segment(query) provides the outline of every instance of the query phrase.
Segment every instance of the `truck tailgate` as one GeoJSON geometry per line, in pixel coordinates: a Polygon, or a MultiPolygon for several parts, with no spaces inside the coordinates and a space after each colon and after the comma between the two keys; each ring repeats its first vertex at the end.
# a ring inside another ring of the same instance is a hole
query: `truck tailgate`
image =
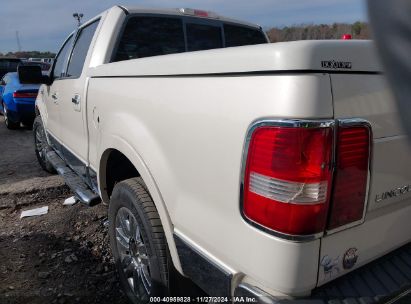
{"type": "Polygon", "coordinates": [[[369,188],[366,205],[365,221],[361,225],[325,236],[322,240],[321,245],[318,285],[322,285],[375,259],[409,242],[411,237],[411,143],[402,128],[395,102],[383,75],[374,73],[364,73],[360,74],[331,74],[334,106],[334,114],[336,119],[351,118],[362,118],[371,123],[373,135],[370,169],[369,188]],[[348,257],[355,263],[347,263],[342,263],[348,257]]]}

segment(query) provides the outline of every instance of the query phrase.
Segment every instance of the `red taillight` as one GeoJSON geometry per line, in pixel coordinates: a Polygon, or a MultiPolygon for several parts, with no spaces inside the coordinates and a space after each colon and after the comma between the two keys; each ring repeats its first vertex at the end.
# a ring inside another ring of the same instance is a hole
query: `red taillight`
{"type": "Polygon", "coordinates": [[[13,93],[13,98],[35,98],[37,97],[37,93],[29,92],[25,92],[17,91],[13,93]]]}
{"type": "Polygon", "coordinates": [[[258,127],[253,133],[250,141],[244,180],[244,213],[247,218],[265,227],[285,234],[296,235],[309,235],[324,231],[327,217],[329,191],[331,184],[331,170],[333,138],[333,131],[331,127],[274,127],[258,127]]]}
{"type": "Polygon", "coordinates": [[[336,132],[336,138],[334,138],[334,123],[327,121],[322,123],[316,122],[302,122],[296,128],[296,121],[284,121],[268,124],[264,123],[254,129],[250,138],[244,176],[243,213],[248,220],[278,233],[293,236],[304,236],[322,233],[326,230],[331,230],[363,219],[365,199],[367,187],[371,131],[369,126],[363,123],[346,123],[342,121],[336,132]],[[335,157],[336,167],[333,166],[333,153],[335,149],[335,157]],[[333,188],[331,192],[333,182],[333,168],[335,171],[333,188]]]}
{"type": "Polygon", "coordinates": [[[349,126],[342,125],[339,128],[337,139],[337,148],[336,152],[337,156],[336,171],[334,179],[334,184],[332,200],[332,204],[328,229],[334,229],[355,222],[359,221],[363,218],[366,193],[368,178],[370,147],[370,140],[371,136],[369,127],[365,125],[349,126]]]}

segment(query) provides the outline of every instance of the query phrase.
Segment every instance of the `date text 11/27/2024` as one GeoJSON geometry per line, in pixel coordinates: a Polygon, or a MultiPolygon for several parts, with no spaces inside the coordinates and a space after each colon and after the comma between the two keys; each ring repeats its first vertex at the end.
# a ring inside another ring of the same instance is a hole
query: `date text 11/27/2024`
{"type": "Polygon", "coordinates": [[[227,297],[150,297],[150,303],[255,303],[259,300],[253,297],[235,297],[231,298],[227,297]]]}

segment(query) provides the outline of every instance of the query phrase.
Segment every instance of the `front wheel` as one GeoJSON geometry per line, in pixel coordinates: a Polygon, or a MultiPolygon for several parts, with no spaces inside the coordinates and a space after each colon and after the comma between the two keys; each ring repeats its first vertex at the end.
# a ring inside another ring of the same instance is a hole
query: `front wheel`
{"type": "Polygon", "coordinates": [[[55,173],[55,170],[51,163],[48,160],[46,156],[47,152],[51,150],[50,146],[48,144],[44,128],[42,121],[41,116],[37,116],[34,121],[33,125],[34,143],[36,156],[39,163],[42,168],[46,171],[50,173],[55,173]]]}
{"type": "Polygon", "coordinates": [[[131,178],[115,185],[109,206],[109,229],[111,248],[116,264],[122,286],[130,300],[134,303],[148,303],[151,297],[155,297],[167,295],[169,291],[169,266],[171,262],[163,229],[157,210],[141,178],[131,178]]]}
{"type": "Polygon", "coordinates": [[[20,125],[20,123],[18,122],[14,122],[11,120],[10,119],[10,114],[7,108],[5,103],[3,103],[3,108],[4,120],[5,124],[8,129],[17,129],[20,125]]]}

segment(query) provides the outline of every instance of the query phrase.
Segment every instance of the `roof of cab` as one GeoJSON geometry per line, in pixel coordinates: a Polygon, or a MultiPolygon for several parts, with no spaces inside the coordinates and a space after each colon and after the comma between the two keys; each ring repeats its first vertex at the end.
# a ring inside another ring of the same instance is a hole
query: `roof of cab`
{"type": "MultiPolygon", "coordinates": [[[[188,15],[182,12],[181,8],[167,9],[163,9],[149,8],[134,6],[126,6],[120,5],[116,7],[118,7],[130,14],[151,14],[170,15],[174,15],[191,17],[198,18],[214,20],[218,20],[220,21],[234,23],[243,25],[256,28],[261,29],[260,25],[240,20],[222,16],[213,12],[211,13],[215,14],[215,17],[204,17],[188,15]]],[[[210,13],[210,11],[204,10],[199,11],[206,11],[210,13]]]]}

